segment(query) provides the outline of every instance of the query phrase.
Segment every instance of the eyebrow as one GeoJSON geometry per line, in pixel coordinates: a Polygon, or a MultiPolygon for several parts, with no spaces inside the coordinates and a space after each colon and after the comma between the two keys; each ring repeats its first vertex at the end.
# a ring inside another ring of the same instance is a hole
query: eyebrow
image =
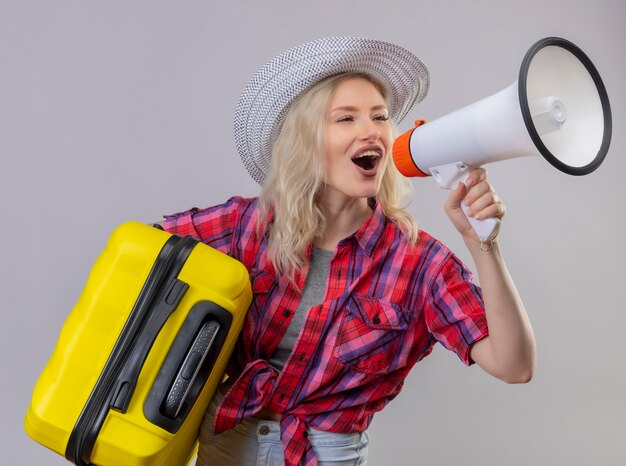
{"type": "MultiPolygon", "coordinates": [[[[329,112],[343,111],[357,111],[360,109],[354,106],[340,106],[332,109],[331,108],[329,112]]],[[[383,109],[387,109],[386,105],[381,104],[373,107],[369,110],[374,110],[374,111],[383,109]]]]}

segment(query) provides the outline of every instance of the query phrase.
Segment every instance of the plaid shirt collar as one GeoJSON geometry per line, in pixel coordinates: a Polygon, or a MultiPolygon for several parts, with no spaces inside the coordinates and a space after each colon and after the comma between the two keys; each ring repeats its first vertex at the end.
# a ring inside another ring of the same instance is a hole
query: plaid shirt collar
{"type": "Polygon", "coordinates": [[[343,242],[351,240],[353,238],[368,257],[372,257],[373,254],[382,238],[387,221],[380,203],[375,201],[370,201],[370,205],[374,210],[373,215],[367,220],[363,224],[353,235],[341,241],[339,244],[343,244],[343,242]]]}

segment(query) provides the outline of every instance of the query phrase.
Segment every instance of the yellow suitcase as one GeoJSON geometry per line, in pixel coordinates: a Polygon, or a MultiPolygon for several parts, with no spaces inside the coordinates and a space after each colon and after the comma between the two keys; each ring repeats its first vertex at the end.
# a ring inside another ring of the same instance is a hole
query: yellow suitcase
{"type": "Polygon", "coordinates": [[[121,466],[183,466],[192,460],[202,417],[223,375],[241,329],[252,296],[247,269],[236,260],[189,237],[179,237],[141,223],[129,222],[118,227],[93,267],[81,296],[64,324],[57,344],[35,387],[25,421],[25,430],[31,438],[65,457],[76,465],[121,466]]]}

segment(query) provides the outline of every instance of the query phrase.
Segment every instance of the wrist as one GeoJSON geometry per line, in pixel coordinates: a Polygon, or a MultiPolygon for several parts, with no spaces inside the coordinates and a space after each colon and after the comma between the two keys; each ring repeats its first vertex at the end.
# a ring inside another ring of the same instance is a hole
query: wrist
{"type": "Polygon", "coordinates": [[[483,241],[475,237],[463,237],[464,242],[469,251],[473,254],[477,254],[484,255],[495,252],[499,251],[499,246],[498,235],[492,239],[488,239],[483,241]]]}
{"type": "Polygon", "coordinates": [[[480,250],[484,252],[488,252],[491,251],[494,246],[497,245],[497,237],[494,237],[496,238],[485,240],[481,240],[480,243],[480,250]]]}

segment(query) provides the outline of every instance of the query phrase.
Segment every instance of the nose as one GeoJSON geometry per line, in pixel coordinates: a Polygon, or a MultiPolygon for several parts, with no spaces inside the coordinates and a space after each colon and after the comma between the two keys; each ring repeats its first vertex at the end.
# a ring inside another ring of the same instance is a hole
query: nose
{"type": "Polygon", "coordinates": [[[375,123],[370,121],[370,122],[366,123],[364,128],[362,134],[364,140],[373,141],[379,140],[381,136],[381,132],[379,128],[375,123]]]}

